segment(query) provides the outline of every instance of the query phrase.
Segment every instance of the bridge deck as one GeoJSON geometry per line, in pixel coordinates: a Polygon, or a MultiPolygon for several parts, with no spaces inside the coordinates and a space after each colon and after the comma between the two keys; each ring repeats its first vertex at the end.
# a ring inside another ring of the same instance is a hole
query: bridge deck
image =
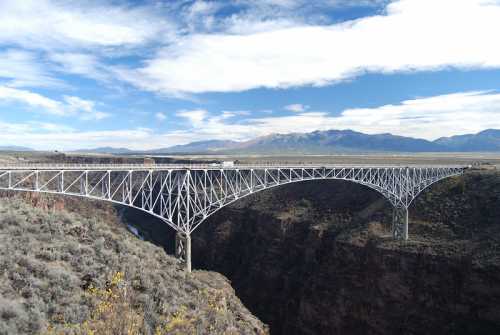
{"type": "Polygon", "coordinates": [[[115,170],[139,170],[143,171],[156,170],[229,170],[266,169],[315,169],[326,168],[330,169],[345,168],[379,168],[383,169],[416,168],[464,168],[469,167],[464,165],[439,165],[429,164],[425,165],[419,164],[378,164],[374,165],[366,164],[276,164],[240,164],[232,166],[227,166],[208,164],[5,164],[0,166],[0,170],[22,170],[26,171],[31,170],[37,170],[56,171],[65,170],[69,171],[96,170],[102,171],[115,170]]]}

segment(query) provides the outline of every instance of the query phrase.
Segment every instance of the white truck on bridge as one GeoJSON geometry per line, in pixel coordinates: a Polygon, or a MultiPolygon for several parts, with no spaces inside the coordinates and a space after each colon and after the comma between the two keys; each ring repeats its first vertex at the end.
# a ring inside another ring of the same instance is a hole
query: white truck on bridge
{"type": "Polygon", "coordinates": [[[221,164],[222,167],[233,167],[235,166],[235,162],[233,161],[223,161],[221,164]]]}

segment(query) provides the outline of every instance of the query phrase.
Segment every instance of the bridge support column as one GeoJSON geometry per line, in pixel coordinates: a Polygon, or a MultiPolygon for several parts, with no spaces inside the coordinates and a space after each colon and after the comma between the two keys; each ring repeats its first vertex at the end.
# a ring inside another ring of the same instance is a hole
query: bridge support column
{"type": "Polygon", "coordinates": [[[186,261],[185,260],[185,240],[183,235],[179,232],[177,232],[175,239],[175,257],[177,258],[182,262],[186,261]]]}
{"type": "Polygon", "coordinates": [[[179,232],[176,234],[175,249],[175,255],[181,262],[185,264],[187,273],[190,273],[192,269],[191,262],[191,239],[190,234],[186,234],[179,232]]]}
{"type": "Polygon", "coordinates": [[[408,238],[408,208],[400,206],[394,207],[393,215],[392,228],[392,232],[394,239],[398,240],[402,240],[406,241],[408,238]]]}
{"type": "Polygon", "coordinates": [[[187,234],[186,237],[186,271],[189,273],[191,273],[192,269],[191,260],[191,239],[190,234],[187,234]]]}

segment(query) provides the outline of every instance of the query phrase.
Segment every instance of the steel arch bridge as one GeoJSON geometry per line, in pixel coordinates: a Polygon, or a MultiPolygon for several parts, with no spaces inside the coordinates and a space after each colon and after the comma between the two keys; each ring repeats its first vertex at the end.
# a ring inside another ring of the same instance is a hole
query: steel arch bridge
{"type": "Polygon", "coordinates": [[[394,207],[392,230],[394,239],[408,240],[408,208],[419,193],[432,184],[445,178],[462,174],[467,167],[461,166],[358,166],[336,165],[240,165],[229,167],[214,165],[180,165],[164,164],[142,165],[42,165],[16,165],[0,166],[0,190],[39,192],[69,195],[107,201],[136,208],[159,218],[178,232],[176,243],[176,254],[186,262],[187,271],[191,271],[191,233],[211,215],[234,201],[262,190],[281,185],[309,180],[318,180],[331,179],[351,181],[368,187],[382,194],[394,207]]]}

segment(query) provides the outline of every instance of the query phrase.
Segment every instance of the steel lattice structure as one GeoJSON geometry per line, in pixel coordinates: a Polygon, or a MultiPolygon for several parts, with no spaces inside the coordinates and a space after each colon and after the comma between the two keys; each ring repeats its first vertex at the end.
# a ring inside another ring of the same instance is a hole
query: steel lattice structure
{"type": "Polygon", "coordinates": [[[177,241],[178,253],[186,261],[188,271],[191,271],[191,244],[190,235],[205,219],[225,206],[241,198],[259,191],[280,185],[308,180],[327,179],[347,180],[364,185],[382,194],[394,206],[393,233],[394,238],[404,240],[408,239],[408,208],[417,195],[427,187],[440,180],[463,173],[465,166],[380,166],[298,165],[294,166],[240,165],[232,167],[225,167],[209,165],[160,165],[46,165],[0,166],[0,189],[6,190],[39,192],[77,196],[108,201],[136,208],[159,218],[178,232],[181,238],[177,241]]]}

